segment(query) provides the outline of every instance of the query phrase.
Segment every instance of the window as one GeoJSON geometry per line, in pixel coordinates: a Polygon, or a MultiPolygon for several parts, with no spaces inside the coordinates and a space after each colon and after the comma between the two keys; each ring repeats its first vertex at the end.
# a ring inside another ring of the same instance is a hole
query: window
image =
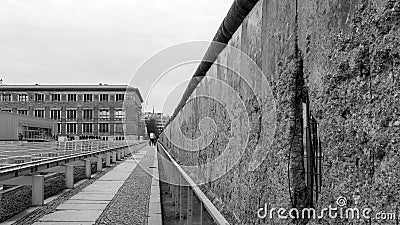
{"type": "Polygon", "coordinates": [[[57,125],[57,130],[58,134],[61,134],[62,132],[62,125],[63,124],[59,123],[57,125]]]}
{"type": "Polygon", "coordinates": [[[83,98],[85,102],[89,102],[93,100],[93,95],[91,94],[85,94],[84,93],[83,98]]]}
{"type": "Polygon", "coordinates": [[[83,119],[92,119],[93,111],[94,110],[88,109],[84,109],[83,112],[83,119]]]}
{"type": "Polygon", "coordinates": [[[67,110],[67,119],[76,119],[77,117],[76,118],[77,113],[76,115],[77,110],[67,110]]]}
{"type": "Polygon", "coordinates": [[[125,111],[121,109],[117,110],[115,112],[115,118],[118,119],[125,119],[125,111]]]}
{"type": "Polygon", "coordinates": [[[82,124],[82,129],[83,133],[92,133],[93,131],[93,124],[91,123],[86,123],[82,124]]]}
{"type": "Polygon", "coordinates": [[[76,101],[76,94],[68,94],[67,99],[70,103],[71,102],[76,101]]]}
{"type": "Polygon", "coordinates": [[[135,100],[134,95],[130,94],[126,96],[126,100],[135,100]]]}
{"type": "Polygon", "coordinates": [[[75,123],[69,123],[65,124],[67,125],[67,133],[74,134],[76,133],[77,128],[77,124],[75,123]]]}
{"type": "Polygon", "coordinates": [[[23,115],[28,115],[28,110],[25,109],[21,110],[23,109],[19,110],[18,109],[17,113],[23,115]]]}
{"type": "Polygon", "coordinates": [[[102,101],[108,101],[109,97],[109,95],[107,94],[100,94],[99,98],[101,102],[102,101]]]}
{"type": "Polygon", "coordinates": [[[50,113],[51,119],[56,120],[60,119],[61,117],[61,110],[51,110],[50,113]]]}
{"type": "Polygon", "coordinates": [[[34,110],[34,116],[37,117],[44,118],[44,115],[45,111],[41,109],[37,109],[39,110],[34,110]]]}
{"type": "Polygon", "coordinates": [[[114,100],[119,101],[124,101],[124,94],[116,94],[115,97],[116,99],[114,100]]]}
{"type": "Polygon", "coordinates": [[[52,94],[51,97],[51,101],[61,101],[61,95],[59,94],[52,94]]]}
{"type": "Polygon", "coordinates": [[[109,131],[109,124],[107,123],[99,123],[99,132],[102,133],[108,133],[109,131]]]}
{"type": "Polygon", "coordinates": [[[36,102],[40,102],[44,101],[44,94],[35,94],[35,100],[36,102]]]}
{"type": "Polygon", "coordinates": [[[100,110],[99,113],[99,118],[102,119],[108,119],[110,117],[109,110],[100,110]]]}
{"type": "Polygon", "coordinates": [[[123,124],[114,124],[114,132],[117,133],[123,133],[124,132],[123,128],[123,124]]]}
{"type": "Polygon", "coordinates": [[[18,101],[23,102],[29,101],[28,100],[28,95],[26,94],[19,94],[18,97],[18,101]]]}
{"type": "Polygon", "coordinates": [[[11,94],[3,94],[2,97],[2,101],[5,102],[11,102],[12,98],[11,94]]]}

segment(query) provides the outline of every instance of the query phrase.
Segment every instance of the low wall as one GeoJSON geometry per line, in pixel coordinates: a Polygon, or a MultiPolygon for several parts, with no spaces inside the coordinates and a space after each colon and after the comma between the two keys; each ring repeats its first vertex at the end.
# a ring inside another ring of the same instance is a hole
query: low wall
{"type": "Polygon", "coordinates": [[[15,187],[12,187],[7,189],[0,192],[0,223],[6,220],[23,211],[31,206],[32,191],[31,186],[19,186],[15,187]]]}
{"type": "Polygon", "coordinates": [[[264,206],[303,209],[307,204],[303,141],[302,106],[301,101],[308,92],[310,101],[310,112],[318,122],[323,155],[322,168],[322,184],[318,199],[312,202],[316,209],[335,205],[339,196],[347,199],[346,207],[371,208],[374,212],[396,212],[400,190],[400,154],[400,41],[399,21],[400,17],[400,2],[392,0],[374,0],[364,1],[330,0],[324,1],[260,0],[230,40],[229,45],[238,49],[253,60],[263,74],[262,78],[257,75],[257,69],[233,49],[228,47],[221,54],[175,118],[164,131],[160,140],[176,160],[180,162],[193,177],[201,182],[202,188],[219,208],[232,224],[307,224],[364,224],[364,222],[326,216],[318,220],[296,220],[273,218],[258,219],[257,211],[264,206]],[[225,64],[229,69],[216,65],[225,64]]]}

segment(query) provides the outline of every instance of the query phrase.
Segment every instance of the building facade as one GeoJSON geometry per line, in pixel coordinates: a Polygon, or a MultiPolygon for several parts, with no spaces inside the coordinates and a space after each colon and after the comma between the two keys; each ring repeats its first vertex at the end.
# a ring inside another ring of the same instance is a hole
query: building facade
{"type": "Polygon", "coordinates": [[[166,125],[170,118],[170,116],[169,115],[165,115],[162,113],[155,113],[154,111],[152,112],[145,112],[144,115],[144,119],[147,125],[147,121],[151,118],[155,120],[156,127],[159,135],[160,134],[161,134],[166,125]]]}
{"type": "Polygon", "coordinates": [[[118,140],[129,139],[134,140],[138,138],[138,128],[140,119],[141,105],[143,100],[138,89],[125,85],[103,85],[4,85],[0,86],[0,107],[1,111],[10,112],[47,119],[52,119],[57,121],[57,135],[59,140],[70,139],[83,139],[100,138],[104,140],[118,140]]]}
{"type": "Polygon", "coordinates": [[[4,112],[0,112],[0,141],[52,141],[57,133],[57,128],[56,121],[54,120],[40,118],[23,115],[21,115],[14,113],[4,112]]]}

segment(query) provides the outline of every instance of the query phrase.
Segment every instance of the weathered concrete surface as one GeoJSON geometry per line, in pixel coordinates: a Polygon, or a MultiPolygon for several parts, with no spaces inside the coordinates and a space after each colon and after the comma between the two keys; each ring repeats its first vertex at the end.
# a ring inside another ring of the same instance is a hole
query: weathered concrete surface
{"type": "MultiPolygon", "coordinates": [[[[275,224],[302,223],[307,221],[292,221],[275,218],[262,220],[257,218],[256,211],[266,203],[271,207],[300,208],[305,207],[305,186],[302,141],[300,101],[305,88],[309,89],[312,113],[319,123],[323,155],[323,183],[319,201],[315,203],[318,208],[334,206],[337,198],[342,196],[347,198],[349,207],[370,207],[375,211],[395,212],[399,196],[400,166],[399,162],[400,124],[400,34],[399,30],[400,12],[400,0],[372,0],[366,1],[328,0],[324,1],[314,0],[297,1],[291,0],[265,0],[259,2],[236,33],[229,44],[248,54],[262,70],[273,92],[276,102],[276,131],[274,137],[268,137],[271,130],[270,113],[271,100],[262,88],[262,79],[252,77],[255,69],[245,64],[235,52],[223,51],[218,58],[217,63],[227,63],[229,67],[240,71],[241,76],[249,78],[251,82],[246,84],[241,78],[225,68],[214,65],[200,84],[178,116],[165,131],[161,139],[174,157],[184,165],[199,165],[215,160],[225,149],[232,130],[241,130],[243,134],[233,141],[237,147],[247,142],[245,150],[240,155],[226,156],[225,162],[210,168],[202,167],[197,177],[208,182],[203,188],[232,224],[251,224],[258,223],[275,224]],[[265,158],[260,166],[253,171],[249,171],[249,160],[257,145],[261,145],[265,158]],[[213,76],[230,85],[240,97],[239,101],[218,83],[210,81],[213,76]],[[217,95],[226,100],[222,103],[208,99],[195,97],[202,95],[217,95]],[[214,119],[204,130],[199,123],[205,116],[214,119]],[[178,135],[179,129],[188,138],[201,140],[198,146],[178,135]],[[231,127],[229,115],[240,119],[239,127],[231,127]],[[254,101],[253,91],[262,94],[261,105],[254,101]],[[207,180],[221,170],[225,173],[217,180],[207,180]],[[224,171],[231,163],[236,164],[230,171],[224,171]],[[198,149],[199,145],[208,143],[206,148],[198,149]],[[196,152],[188,152],[181,149],[201,150],[196,152]],[[245,125],[248,116],[250,129],[245,125]],[[266,144],[273,139],[272,147],[266,144]],[[240,104],[245,104],[245,110],[240,108],[240,104]],[[236,110],[227,111],[229,107],[236,110]]],[[[328,224],[349,223],[344,219],[332,219],[327,216],[320,220],[311,220],[308,224],[328,224]]],[[[362,221],[351,221],[360,225],[362,221]]],[[[385,225],[389,221],[379,221],[385,225]]]]}

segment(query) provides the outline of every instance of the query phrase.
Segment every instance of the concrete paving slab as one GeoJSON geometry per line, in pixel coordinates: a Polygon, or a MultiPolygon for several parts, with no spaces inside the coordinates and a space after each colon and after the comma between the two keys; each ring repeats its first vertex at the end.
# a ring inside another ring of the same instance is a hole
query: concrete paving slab
{"type": "Polygon", "coordinates": [[[95,222],[97,219],[101,214],[103,210],[61,210],[46,215],[39,220],[39,221],[43,222],[44,221],[49,222],[53,222],[57,221],[62,222],[95,222]]]}
{"type": "Polygon", "coordinates": [[[152,180],[150,197],[148,215],[148,219],[147,217],[148,224],[157,225],[162,225],[161,204],[160,187],[158,177],[159,179],[158,162],[158,156],[156,148],[154,148],[155,154],[152,172],[152,180]]]}
{"type": "Polygon", "coordinates": [[[91,225],[94,223],[92,222],[58,222],[53,221],[49,222],[37,222],[32,225],[91,225]]]}
{"type": "Polygon", "coordinates": [[[149,212],[152,214],[161,214],[161,203],[159,202],[150,202],[149,205],[149,212]]]}
{"type": "Polygon", "coordinates": [[[107,204],[108,203],[98,204],[94,204],[90,203],[92,204],[62,204],[55,209],[60,210],[103,210],[106,208],[107,204]]]}
{"type": "Polygon", "coordinates": [[[72,200],[76,199],[87,200],[98,200],[111,201],[113,198],[115,194],[113,193],[99,193],[85,192],[81,192],[75,195],[70,198],[72,200]]]}
{"type": "Polygon", "coordinates": [[[108,204],[109,202],[110,201],[100,200],[81,200],[78,199],[74,200],[68,200],[62,204],[108,204]]]}
{"type": "Polygon", "coordinates": [[[149,224],[154,225],[161,225],[162,223],[162,217],[161,213],[159,214],[154,214],[148,217],[148,224],[151,225],[149,224]]]}
{"type": "Polygon", "coordinates": [[[152,179],[152,183],[151,186],[159,186],[159,180],[153,177],[152,179]]]}

